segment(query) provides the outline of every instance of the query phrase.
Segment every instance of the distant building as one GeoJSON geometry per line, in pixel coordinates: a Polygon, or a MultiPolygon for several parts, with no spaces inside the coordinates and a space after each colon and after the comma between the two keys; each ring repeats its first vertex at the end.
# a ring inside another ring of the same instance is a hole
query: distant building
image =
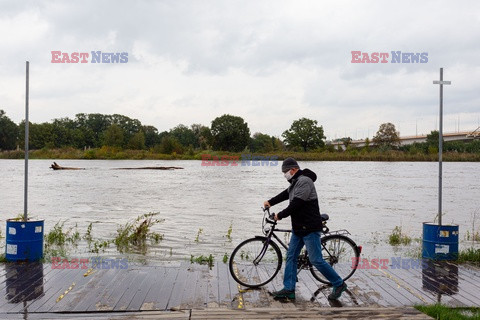
{"type": "MultiPolygon", "coordinates": [[[[443,133],[443,141],[468,141],[476,139],[480,139],[480,127],[479,127],[473,131],[467,131],[451,133],[443,133]]],[[[414,143],[419,143],[426,142],[427,135],[419,135],[417,136],[409,136],[399,137],[401,146],[410,145],[414,143]]],[[[358,148],[364,147],[366,143],[365,140],[351,140],[349,143],[350,146],[358,148]]],[[[329,143],[337,148],[340,147],[345,150],[345,146],[343,141],[337,141],[334,142],[329,143]]],[[[371,146],[375,146],[371,138],[369,144],[371,146]]]]}

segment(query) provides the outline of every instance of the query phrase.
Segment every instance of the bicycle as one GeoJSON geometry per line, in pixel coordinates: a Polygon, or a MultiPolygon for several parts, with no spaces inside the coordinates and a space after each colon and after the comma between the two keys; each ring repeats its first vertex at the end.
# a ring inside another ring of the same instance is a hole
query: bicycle
{"type": "MultiPolygon", "coordinates": [[[[276,228],[277,223],[274,219],[274,213],[270,214],[269,208],[262,208],[264,212],[264,217],[262,221],[262,229],[265,236],[257,236],[246,240],[239,244],[233,251],[229,260],[229,269],[232,276],[236,282],[246,287],[253,288],[257,288],[270,282],[277,275],[281,268],[283,260],[281,252],[279,247],[273,239],[277,240],[284,249],[288,251],[288,246],[277,236],[276,232],[290,233],[292,230],[280,229],[276,228]]],[[[357,268],[362,248],[361,246],[357,246],[355,242],[347,236],[351,234],[346,230],[339,230],[331,232],[327,226],[327,222],[330,217],[326,214],[322,214],[322,234],[321,241],[323,258],[329,263],[344,281],[348,279],[353,275],[357,268]]],[[[297,275],[302,270],[308,269],[316,280],[328,285],[332,284],[309,262],[308,253],[304,248],[299,256],[297,268],[297,275]]]]}

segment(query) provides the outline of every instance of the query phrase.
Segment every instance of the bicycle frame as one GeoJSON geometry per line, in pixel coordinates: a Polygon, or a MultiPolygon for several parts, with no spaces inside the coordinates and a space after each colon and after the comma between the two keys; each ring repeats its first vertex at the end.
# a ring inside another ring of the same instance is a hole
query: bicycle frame
{"type": "MultiPolygon", "coordinates": [[[[272,241],[272,237],[277,240],[284,249],[288,251],[288,245],[283,242],[275,233],[276,232],[290,233],[293,231],[290,229],[276,229],[277,222],[275,220],[271,220],[273,215],[270,214],[269,208],[261,208],[268,213],[268,218],[265,217],[266,222],[272,225],[271,229],[266,232],[267,244],[272,241]]],[[[326,221],[324,221],[323,224],[324,227],[321,232],[323,236],[332,235],[342,235],[346,236],[351,234],[345,229],[342,229],[334,231],[330,231],[326,225],[326,221]]],[[[256,266],[261,260],[266,252],[268,245],[265,245],[264,248],[253,262],[256,266]]],[[[331,257],[333,256],[328,249],[322,243],[322,249],[331,257]]]]}
{"type": "MultiPolygon", "coordinates": [[[[237,246],[232,253],[229,263],[230,272],[235,281],[245,286],[253,288],[264,285],[273,279],[280,270],[282,262],[282,248],[288,252],[289,246],[287,236],[283,241],[277,232],[285,233],[292,233],[291,229],[277,229],[277,223],[273,214],[270,214],[269,208],[262,208],[264,212],[262,223],[263,236],[259,235],[244,241],[237,246]],[[249,249],[257,253],[248,257],[249,249]],[[244,260],[243,247],[247,253],[246,260],[244,260]],[[273,262],[268,269],[263,266],[265,261],[266,266],[273,262]],[[261,272],[257,272],[257,267],[261,268],[261,272]],[[237,270],[237,265],[241,267],[237,270]]],[[[323,220],[323,226],[321,232],[321,249],[323,252],[323,257],[332,267],[341,261],[350,263],[349,257],[358,258],[361,253],[361,246],[357,246],[347,235],[351,234],[346,230],[339,230],[330,232],[327,226],[328,216],[322,216],[323,220]],[[344,247],[348,253],[339,258],[344,247]],[[338,251],[340,247],[342,251],[338,251]]],[[[329,280],[325,278],[314,267],[310,261],[307,250],[305,248],[298,257],[297,268],[297,273],[303,270],[309,270],[315,279],[325,284],[329,284],[329,280]]],[[[355,271],[354,267],[351,271],[342,272],[340,275],[346,281],[355,271]]]]}

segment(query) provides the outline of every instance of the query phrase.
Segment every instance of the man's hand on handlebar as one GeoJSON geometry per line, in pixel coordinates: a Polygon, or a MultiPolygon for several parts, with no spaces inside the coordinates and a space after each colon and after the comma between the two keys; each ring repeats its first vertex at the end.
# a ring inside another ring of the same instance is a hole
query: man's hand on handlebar
{"type": "MultiPolygon", "coordinates": [[[[270,208],[271,206],[269,202],[267,201],[265,201],[264,204],[264,210],[266,210],[270,208]]],[[[273,213],[271,214],[271,218],[272,218],[276,221],[280,220],[280,219],[277,214],[273,213]]]]}

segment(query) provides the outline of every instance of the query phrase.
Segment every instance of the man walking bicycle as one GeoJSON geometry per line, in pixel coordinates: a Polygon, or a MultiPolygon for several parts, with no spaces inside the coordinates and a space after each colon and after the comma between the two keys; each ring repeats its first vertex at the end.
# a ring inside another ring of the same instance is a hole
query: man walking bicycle
{"type": "Polygon", "coordinates": [[[333,289],[328,298],[332,300],[337,300],[348,287],[336,272],[323,258],[321,245],[320,232],[322,229],[322,223],[319,208],[317,195],[314,183],[316,179],[316,174],[309,169],[301,170],[296,160],[292,158],[286,158],[282,164],[282,171],[285,177],[290,184],[288,188],[276,196],[264,202],[264,207],[270,207],[289,199],[289,206],[275,215],[275,220],[279,220],[291,216],[292,232],[288,250],[284,275],[284,289],[272,293],[275,298],[284,298],[295,299],[295,289],[297,278],[297,262],[300,252],[305,244],[310,261],[333,285],[333,289]]]}

